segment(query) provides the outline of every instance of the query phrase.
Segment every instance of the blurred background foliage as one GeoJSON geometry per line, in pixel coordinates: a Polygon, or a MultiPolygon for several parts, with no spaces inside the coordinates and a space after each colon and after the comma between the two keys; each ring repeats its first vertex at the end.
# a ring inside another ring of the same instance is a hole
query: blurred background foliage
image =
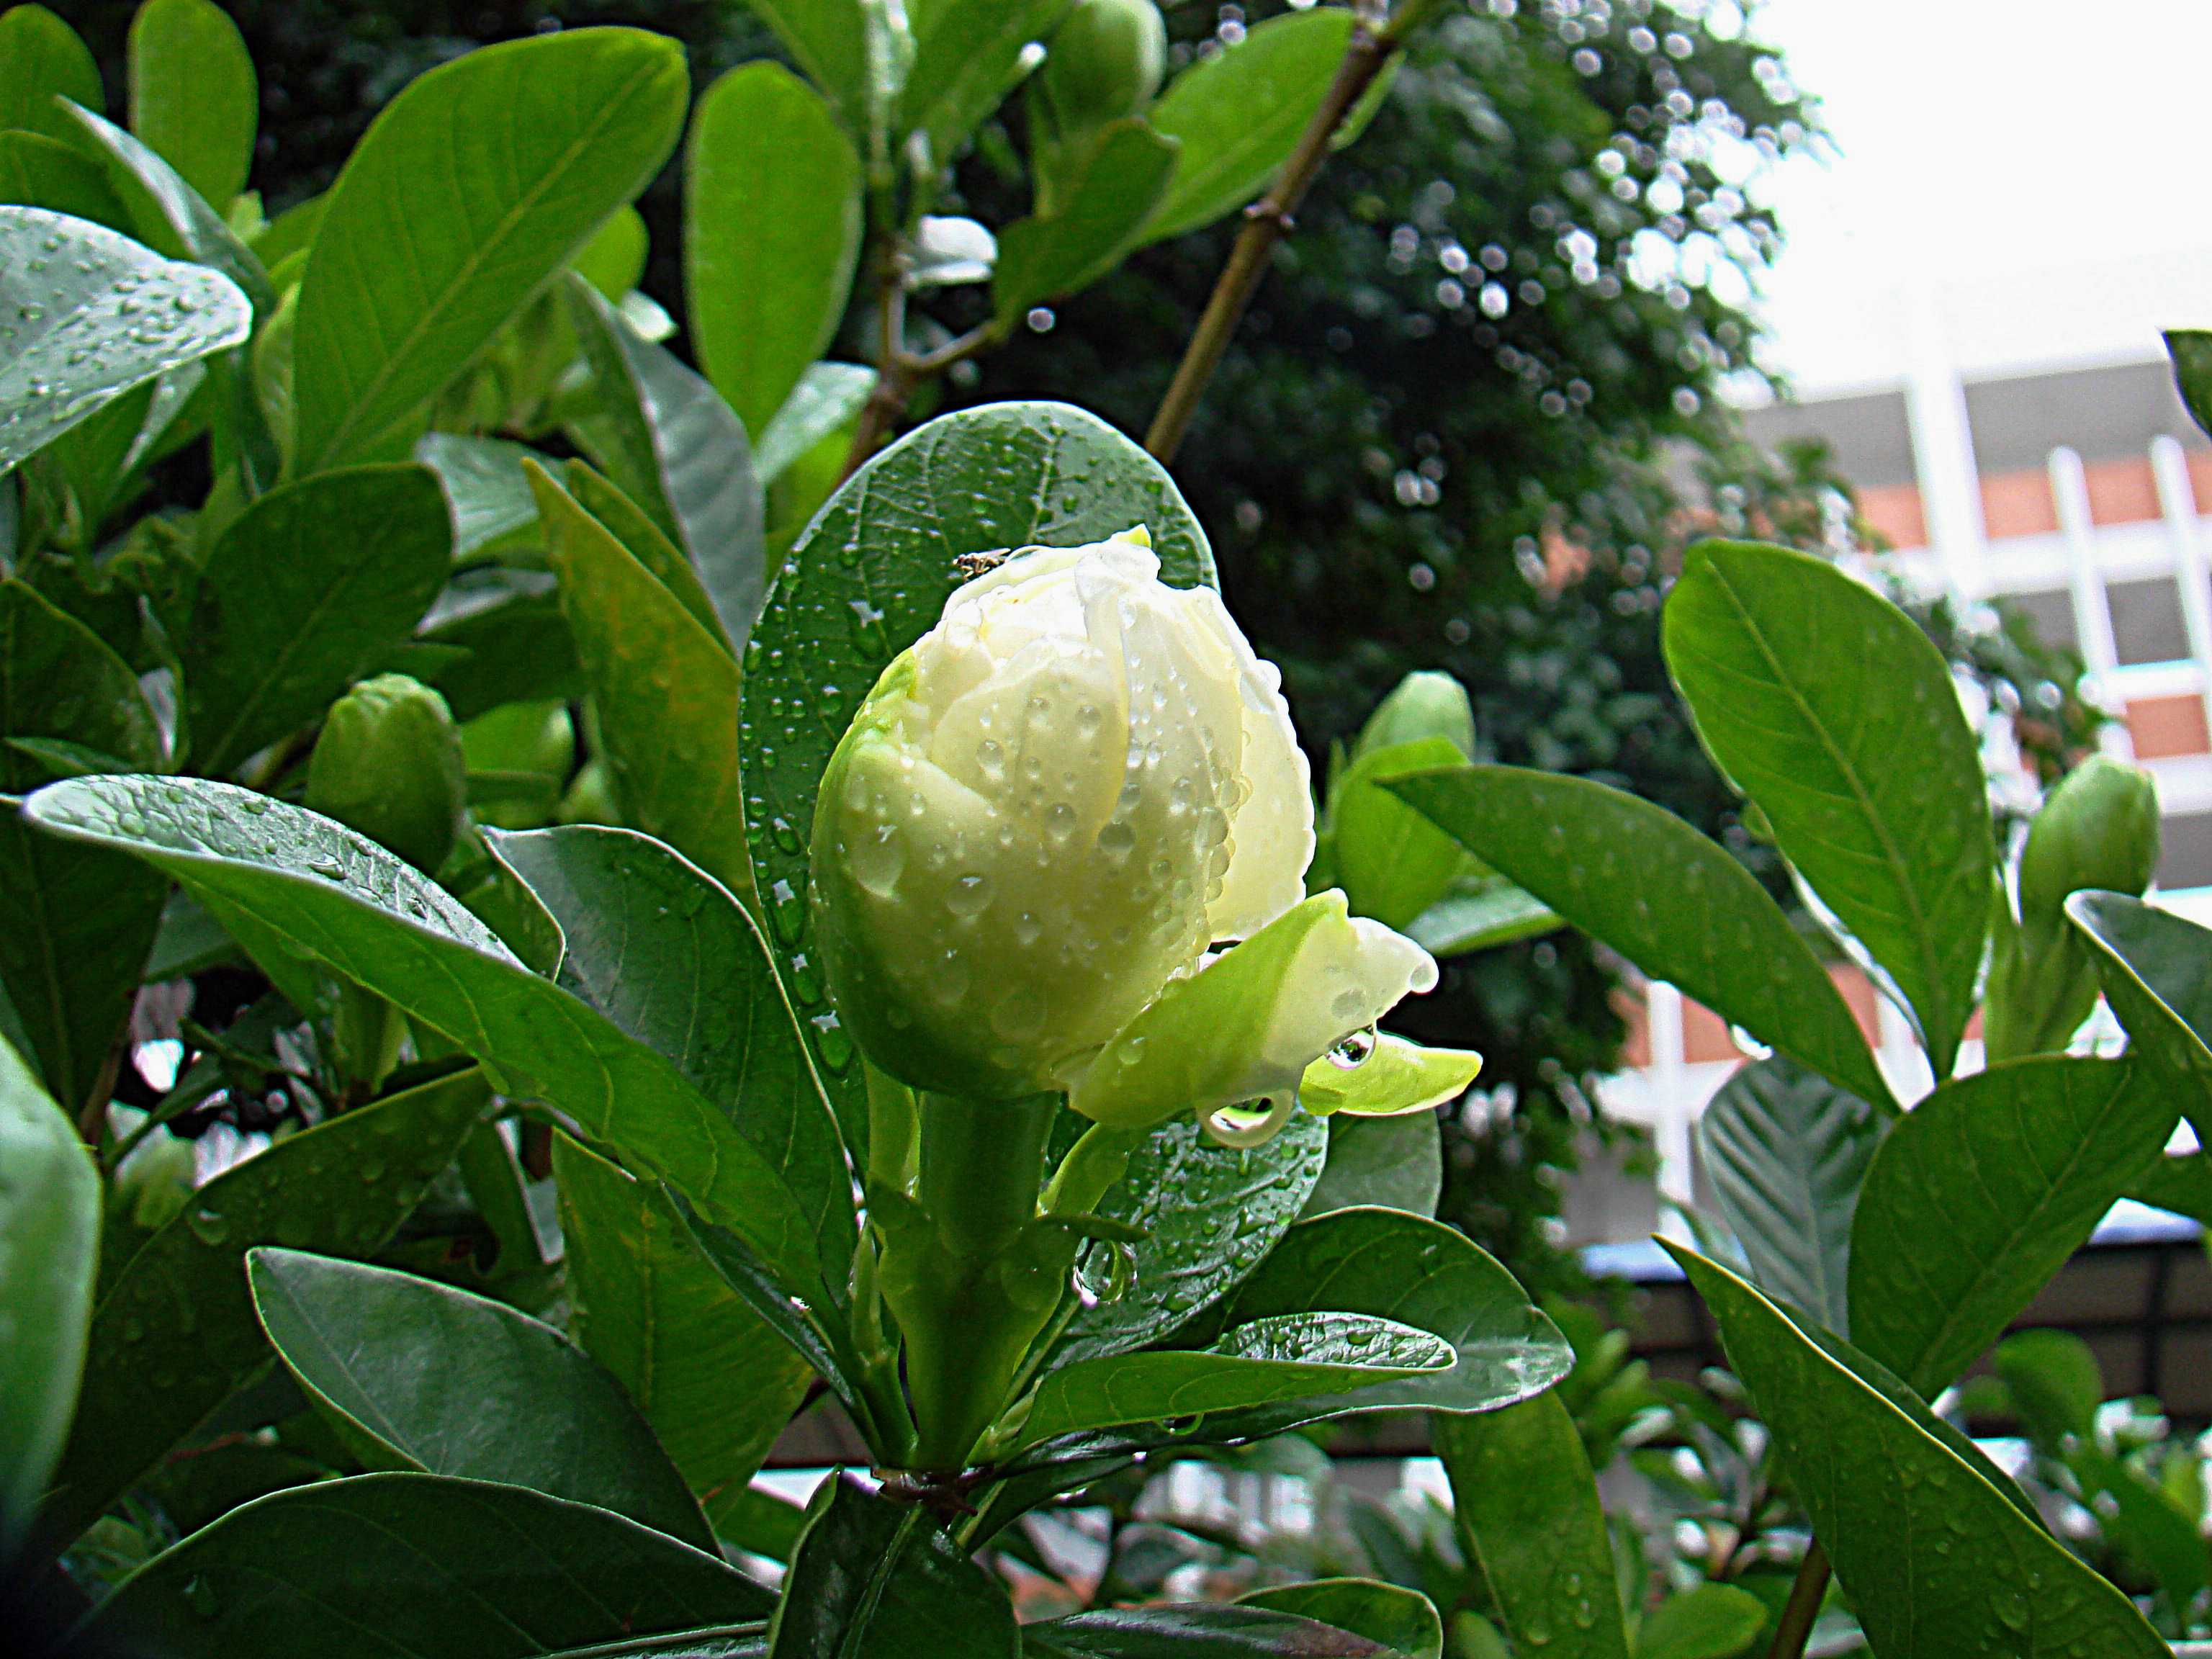
{"type": "MultiPolygon", "coordinates": [[[[1716,528],[1828,547],[1854,539],[1850,493],[1816,450],[1773,459],[1747,443],[1726,398],[1771,385],[1756,361],[1750,287],[1782,234],[1757,202],[1757,174],[1782,155],[1820,143],[1818,112],[1734,8],[1600,0],[1491,1],[1449,9],[1418,36],[1367,130],[1321,174],[1175,460],[1177,480],[1213,536],[1228,600],[1261,650],[1281,663],[1299,726],[1318,763],[1409,670],[1443,668],[1468,686],[1477,715],[1478,757],[1593,775],[1656,800],[1728,842],[1784,895],[1778,863],[1750,836],[1667,685],[1656,626],[1662,583],[1684,543],[1716,528]]],[[[1594,1079],[1621,1063],[1620,969],[1580,935],[1566,931],[1451,961],[1439,992],[1400,1016],[1408,1034],[1484,1051],[1482,1087],[1447,1125],[1442,1211],[1540,1289],[1584,1288],[1559,1224],[1562,1180],[1594,1144],[1638,1158],[1634,1136],[1593,1111],[1594,1079]]],[[[684,40],[696,82],[778,49],[749,10],[715,0],[228,0],[262,74],[263,121],[252,181],[270,216],[325,188],[377,110],[416,75],[481,44],[585,23],[637,23],[684,40]]],[[[998,398],[1064,397],[1141,434],[1235,236],[1233,222],[1154,247],[925,393],[909,416],[998,398]]],[[[1026,204],[1021,100],[1012,100],[956,169],[957,197],[939,208],[1006,222],[1026,204]]],[[[1285,5],[1169,3],[1171,67],[1227,46],[1285,5]]],[[[682,321],[678,170],[672,165],[639,204],[654,235],[644,289],[682,321]]],[[[2047,668],[2028,634],[2005,656],[2000,636],[1932,611],[1927,620],[1957,661],[1993,656],[1990,683],[2047,668]]],[[[118,101],[131,0],[58,4],[86,37],[118,101]]],[[[915,347],[927,350],[983,316],[987,293],[947,289],[908,318],[915,347]]],[[[856,316],[841,355],[873,355],[856,316]]],[[[196,501],[205,479],[177,479],[176,500],[196,501]]]]}

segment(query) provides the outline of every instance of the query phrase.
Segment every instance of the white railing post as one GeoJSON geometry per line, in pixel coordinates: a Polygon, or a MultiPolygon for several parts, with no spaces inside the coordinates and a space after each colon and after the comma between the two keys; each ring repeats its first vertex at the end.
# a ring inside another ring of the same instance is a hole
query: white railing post
{"type": "Polygon", "coordinates": [[[2150,458],[2173,562],[2191,650],[2200,678],[2200,697],[2206,706],[2208,732],[2212,732],[2212,583],[2198,528],[2198,511],[2182,444],[2169,434],[2160,434],[2150,442],[2150,458]]]}
{"type": "MultiPolygon", "coordinates": [[[[2124,703],[2119,696],[2116,674],[2118,664],[2109,603],[2098,557],[2083,464],[2077,452],[2063,445],[2051,450],[2047,465],[2051,490],[2068,555],[2069,575],[2078,641],[2095,698],[2110,712],[2124,717],[2124,703]]],[[[2127,761],[2133,758],[2133,744],[2123,720],[2104,727],[2100,740],[2106,751],[2127,761]]]]}

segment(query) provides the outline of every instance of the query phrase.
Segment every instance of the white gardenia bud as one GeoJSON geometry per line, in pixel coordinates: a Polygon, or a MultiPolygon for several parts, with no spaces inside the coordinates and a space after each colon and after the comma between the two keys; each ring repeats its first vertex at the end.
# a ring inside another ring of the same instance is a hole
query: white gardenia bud
{"type": "MultiPolygon", "coordinates": [[[[952,594],[939,623],[886,670],[824,772],[813,830],[814,889],[824,965],[843,1023],[877,1066],[912,1086],[1003,1099],[1067,1086],[1105,1046],[1218,942],[1247,939],[1299,903],[1315,836],[1308,776],[1273,665],[1258,660],[1212,589],[1167,587],[1142,530],[1079,549],[1025,549],[952,594]]],[[[1314,1059],[1346,1030],[1324,1011],[1310,1025],[1314,1059]]],[[[1200,1103],[1167,1103],[1158,1117],[1200,1103]]]]}

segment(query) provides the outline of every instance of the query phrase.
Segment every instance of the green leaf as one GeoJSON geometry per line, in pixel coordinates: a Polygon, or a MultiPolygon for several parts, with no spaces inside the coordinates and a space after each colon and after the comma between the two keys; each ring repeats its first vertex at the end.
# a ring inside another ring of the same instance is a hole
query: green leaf
{"type": "Polygon", "coordinates": [[[1439,959],[1470,953],[1557,930],[1565,923],[1542,902],[1500,877],[1455,880],[1453,890],[1413,919],[1402,931],[1439,959]]]}
{"type": "Polygon", "coordinates": [[[146,1564],[76,1628],[55,1659],[87,1659],[125,1650],[187,1659],[296,1659],[302,1654],[390,1653],[410,1659],[526,1659],[553,1650],[764,1617],[771,1595],[716,1559],[606,1510],[504,1485],[402,1473],[373,1474],[283,1491],[234,1510],[146,1564]]]}
{"type": "Polygon", "coordinates": [[[808,1215],[825,1273],[842,1281],[855,1237],[851,1184],[836,1124],[799,1041],[791,1011],[755,924],[726,890],[664,845],[629,830],[579,825],[520,834],[485,833],[495,855],[522,880],[561,928],[565,947],[559,975],[561,986],[670,1063],[746,1138],[808,1215]]]}
{"type": "Polygon", "coordinates": [[[1245,205],[1265,189],[1292,151],[1338,71],[1355,21],[1349,9],[1330,6],[1273,18],[1253,27],[1241,44],[1193,64],[1175,77],[1149,112],[1150,124],[1161,135],[1180,140],[1183,148],[1167,195],[1140,230],[1146,244],[1185,234],[1245,205]]]}
{"type": "Polygon", "coordinates": [[[1849,1286],[1855,1344],[1929,1398],[1961,1375],[2068,1260],[2169,1137],[2178,1115],[2171,1097],[2145,1067],[2126,1061],[2044,1056],[2006,1063],[1941,1085],[1893,1127],[1867,1173],[1851,1227],[1849,1286]]]}
{"type": "MultiPolygon", "coordinates": [[[[550,574],[532,571],[499,571],[483,592],[484,599],[426,629],[416,637],[422,643],[460,648],[467,653],[461,661],[436,670],[430,682],[445,696],[456,720],[465,722],[507,702],[564,700],[586,695],[586,684],[555,583],[550,574]]],[[[448,588],[448,598],[465,592],[465,580],[448,588]]]]}
{"type": "Polygon", "coordinates": [[[1344,888],[1353,915],[1371,917],[1401,931],[1445,896],[1467,855],[1453,837],[1404,800],[1381,787],[1382,781],[1462,763],[1463,757],[1450,738],[1433,735],[1370,751],[1358,759],[1331,791],[1330,804],[1338,884],[1344,888]]]}
{"type": "MultiPolygon", "coordinates": [[[[89,50],[68,23],[42,4],[18,4],[0,14],[0,128],[25,130],[72,144],[78,131],[54,99],[58,95],[98,112],[106,108],[99,68],[89,50]]],[[[13,261],[0,261],[1,270],[13,261]]]]}
{"type": "MultiPolygon", "coordinates": [[[[0,994],[20,1020],[27,1052],[46,1090],[73,1115],[90,1102],[125,1022],[159,921],[166,883],[109,854],[64,845],[37,834],[10,813],[0,818],[0,994]]],[[[58,610],[21,580],[0,581],[0,734],[12,741],[0,750],[0,793],[26,793],[53,775],[51,766],[14,748],[14,741],[58,740],[95,748],[138,769],[158,769],[162,756],[155,718],[128,666],[82,624],[58,610]]]]}
{"type": "Polygon", "coordinates": [[[673,596],[710,636],[728,651],[727,641],[710,598],[690,560],[675,541],[624,491],[583,461],[571,459],[562,470],[560,481],[586,513],[592,516],[673,596]]]}
{"type": "Polygon", "coordinates": [[[1669,1245],[1720,1327],[1732,1369],[1742,1381],[1876,1655],[2031,1653],[2050,1659],[2167,1659],[2169,1650],[2126,1597],[2045,1532],[2008,1482],[1878,1364],[1834,1339],[1820,1340],[1733,1273],[1692,1252],[1669,1245]]]}
{"type": "Polygon", "coordinates": [[[1597,1487],[1576,1423],[1555,1391],[1492,1413],[1431,1419],[1431,1437],[1450,1480],[1459,1528],[1497,1601],[1498,1612],[1520,1651],[1538,1649],[1559,1659],[1626,1659],[1627,1647],[1613,1555],[1597,1487]]]}
{"type": "Polygon", "coordinates": [[[2199,330],[2167,330],[2162,337],[2168,352],[2177,387],[2194,422],[2209,434],[2212,434],[2212,331],[2199,330]]]}
{"type": "Polygon", "coordinates": [[[900,103],[899,129],[927,136],[929,167],[940,171],[949,167],[967,138],[1027,74],[1023,55],[1030,44],[1047,41],[1071,8],[1072,0],[935,0],[913,9],[916,49],[900,103]]]}
{"type": "Polygon", "coordinates": [[[139,383],[245,341],[252,323],[247,298],[227,278],[199,265],[162,259],[126,238],[91,223],[34,207],[0,207],[0,304],[15,320],[6,363],[0,367],[0,471],[11,467],[139,383]]]}
{"type": "Polygon", "coordinates": [[[1864,1102],[1779,1054],[1737,1070],[1712,1097],[1697,1128],[1698,1152],[1720,1212],[1746,1255],[1753,1281],[1773,1299],[1803,1310],[1841,1336],[1851,1334],[1848,1292],[1853,1212],[1886,1125],[1864,1102]]]}
{"type": "Polygon", "coordinates": [[[435,474],[446,495],[453,521],[452,553],[456,561],[464,559],[536,522],[536,502],[520,462],[526,458],[545,460],[524,446],[501,440],[455,433],[426,433],[416,446],[413,459],[435,474]]]}
{"type": "Polygon", "coordinates": [[[774,483],[793,462],[854,417],[874,389],[878,376],[874,369],[859,365],[831,362],[810,364],[755,444],[753,457],[756,473],[764,485],[774,483]]]}
{"type": "Polygon", "coordinates": [[[1767,1622],[1767,1607],[1756,1595],[1730,1584],[1707,1583],[1686,1593],[1669,1596],[1644,1618],[1638,1633],[1637,1659],[1731,1659],[1747,1651],[1767,1622]]]}
{"type": "Polygon", "coordinates": [[[283,1140],[196,1189],[183,1211],[140,1248],[103,1291],[94,1310],[78,1414],[39,1529],[53,1547],[76,1535],[200,1420],[264,1365],[270,1350],[252,1310],[244,1259],[249,1249],[269,1243],[362,1260],[382,1249],[472,1127],[489,1093],[483,1074],[471,1069],[386,1098],[283,1140]]]}
{"type": "MultiPolygon", "coordinates": [[[[701,368],[732,409],[762,453],[763,479],[781,469],[766,465],[766,433],[809,368],[828,348],[844,314],[862,240],[862,176],[860,155],[819,93],[775,63],[744,64],[718,79],[701,98],[686,153],[685,276],[691,337],[701,368]]],[[[857,6],[849,0],[813,0],[811,10],[851,9],[857,31],[857,6]]]]}
{"type": "Polygon", "coordinates": [[[2174,1607],[2189,1607],[2212,1577],[2212,1562],[2193,1510],[2185,1508],[2120,1458],[2102,1450],[2093,1442],[2074,1447],[2065,1460],[2078,1482],[2081,1498],[2094,1508],[2106,1539],[2153,1573],[2174,1607]]]}
{"type": "Polygon", "coordinates": [[[592,27],[484,47],[419,76],[378,115],[331,191],[301,285],[295,348],[297,423],[293,463],[301,473],[405,453],[427,404],[661,167],[679,132],[688,96],[682,49],[674,40],[631,29],[592,27]]]}
{"type": "Polygon", "coordinates": [[[563,1134],[554,1142],[570,1311],[568,1332],[622,1383],[718,1529],[754,1547],[729,1521],[746,1511],[750,1480],[804,1396],[811,1370],[727,1286],[652,1183],[637,1181],[563,1134]]]}
{"type": "Polygon", "coordinates": [[[0,204],[35,206],[91,222],[120,232],[129,224],[128,213],[109,185],[103,167],[79,150],[59,140],[27,131],[0,131],[0,204]]]}
{"type": "Polygon", "coordinates": [[[499,1091],[511,1098],[540,1100],[569,1115],[588,1136],[610,1144],[687,1191],[708,1214],[734,1227],[788,1285],[821,1294],[811,1231],[787,1189],[732,1125],[665,1060],[569,994],[526,969],[457,902],[394,857],[331,822],[269,798],[212,781],[101,778],[49,786],[25,805],[34,823],[82,842],[135,853],[176,877],[234,933],[248,921],[296,948],[301,963],[322,965],[375,991],[495,1069],[499,1091]]]}
{"type": "Polygon", "coordinates": [[[1574,925],[1619,951],[1648,975],[1672,984],[1728,1019],[1887,1112],[1893,1098],[1846,1004],[1817,957],[1747,870],[1724,849],[1659,806],[1587,780],[1516,768],[1478,765],[1392,779],[1385,787],[1418,808],[1475,854],[1574,925]]]}
{"type": "Polygon", "coordinates": [[[927,1506],[876,1497],[839,1473],[817,1488],[778,1601],[768,1650],[770,1659],[893,1659],[926,1653],[934,1659],[1015,1659],[1021,1650],[1013,1612],[1004,1589],[947,1535],[927,1506]]]}
{"type": "Polygon", "coordinates": [[[1718,763],[1765,813],[1783,854],[1892,977],[1916,1012],[1936,1078],[1948,1078],[1972,1011],[1994,882],[1994,846],[1979,753],[1942,656],[1910,617],[1826,560],[1776,547],[1709,540],[1693,547],[1664,607],[1663,632],[1668,665],[1718,763]]]}
{"type": "Polygon", "coordinates": [[[2100,1370],[2093,1352],[2077,1334],[2057,1330],[2028,1330],[2008,1337],[1993,1350],[1992,1366],[2003,1382],[2021,1425],[2036,1447],[2054,1458],[2063,1455],[2065,1437],[2072,1435],[2086,1443],[2094,1440],[2095,1413],[2105,1396],[2100,1370]]]}
{"type": "Polygon", "coordinates": [[[1000,232],[992,281],[994,308],[1002,325],[1009,327],[1036,303],[1081,289],[1118,264],[1135,234],[1165,196],[1176,166],[1180,143],[1155,131],[1141,118],[1131,118],[1107,125],[1064,191],[1054,213],[1018,221],[1000,232]]]}
{"type": "MultiPolygon", "coordinates": [[[[1258,1266],[1298,1215],[1322,1170],[1328,1137],[1322,1121],[1295,1112],[1280,1133],[1255,1148],[1233,1149],[1213,1146],[1188,1114],[1158,1126],[1130,1158],[1126,1172],[1097,1206],[1097,1213],[1145,1230],[1146,1236],[1133,1246],[1133,1280],[1126,1293],[1079,1312],[1054,1355],[1054,1364],[1066,1364],[1133,1349],[1159,1337],[1219,1299],[1258,1266]]],[[[1102,1246],[1086,1276],[1104,1279],[1102,1246]]]]}
{"type": "Polygon", "coordinates": [[[736,750],[729,739],[738,714],[739,671],[723,644],[603,524],[534,466],[532,473],[563,609],[598,714],[601,753],[611,769],[625,820],[671,844],[736,893],[750,898],[753,890],[736,750]]]}
{"type": "Polygon", "coordinates": [[[2201,1151],[2181,1155],[2160,1157],[2138,1173],[2124,1195],[2136,1201],[2196,1220],[2201,1224],[2212,1226],[2212,1157],[2201,1151]]]}
{"type": "Polygon", "coordinates": [[[766,585],[763,539],[763,498],[743,428],[719,393],[663,348],[639,337],[597,292],[573,276],[567,289],[571,319],[592,371],[603,415],[590,429],[608,434],[605,458],[611,477],[688,556],[712,604],[720,635],[740,652],[761,608],[766,585]]]}
{"type": "Polygon", "coordinates": [[[1231,1326],[1285,1314],[1326,1310],[1368,1315],[1433,1333],[1452,1345],[1458,1357],[1452,1370],[1224,1420],[1254,1427],[1279,1413],[1290,1424],[1355,1410],[1425,1408],[1447,1413],[1488,1411],[1533,1395],[1565,1375],[1573,1361],[1569,1346],[1504,1267],[1455,1230],[1400,1211],[1358,1207],[1297,1223],[1229,1302],[1225,1322],[1231,1326]]]}
{"type": "Polygon", "coordinates": [[[878,454],[843,484],[813,520],[777,576],[748,649],[738,734],[756,878],[778,960],[824,1069],[849,1140],[864,1141],[865,1095],[849,1040],[836,1028],[806,957],[812,945],[806,853],[819,777],[856,708],[889,662],[939,619],[945,599],[962,579],[953,562],[963,554],[1031,544],[1084,545],[1143,523],[1149,527],[1165,582],[1182,586],[1214,583],[1212,556],[1201,529],[1160,465],[1100,419],[1066,404],[1014,402],[964,410],[932,421],[878,454]]]}
{"type": "Polygon", "coordinates": [[[225,204],[245,189],[253,153],[259,105],[257,76],[244,40],[228,15],[210,0],[146,0],[132,19],[128,42],[130,124],[134,134],[163,156],[198,195],[213,204],[225,204]]]}
{"type": "Polygon", "coordinates": [[[795,64],[842,120],[854,133],[865,133],[868,127],[869,51],[864,11],[872,0],[745,0],[750,9],[767,23],[795,64]]]}
{"type": "Polygon", "coordinates": [[[0,1562],[9,1560],[24,1538],[64,1445],[74,1410],[85,1352],[99,1249],[101,1193],[98,1171],[71,1123],[6,1041],[0,1040],[0,1562]]]}
{"type": "Polygon", "coordinates": [[[1455,1360],[1449,1345],[1428,1332],[1382,1319],[1336,1313],[1303,1312],[1270,1316],[1235,1327],[1207,1349],[1193,1352],[1154,1352],[1089,1359],[1051,1371],[1040,1385],[1020,1430],[1020,1444],[1030,1444],[1079,1431],[1265,1406],[1449,1370],[1455,1360]]]}
{"type": "Polygon", "coordinates": [[[1021,1633],[1024,1659],[1298,1659],[1302,1655],[1321,1659],[1404,1659],[1394,1650],[1357,1635],[1285,1612],[1255,1607],[1186,1605],[1091,1612],[1024,1626],[1021,1633]]]}
{"type": "Polygon", "coordinates": [[[168,258],[191,260],[222,272],[249,298],[258,318],[271,313],[278,299],[258,257],[240,240],[224,217],[149,144],[92,112],[78,108],[70,112],[82,131],[76,141],[100,157],[110,186],[130,216],[132,232],[140,241],[168,258]]]}
{"type": "Polygon", "coordinates": [[[580,1503],[589,1501],[712,1553],[714,1540],[683,1480],[614,1378],[557,1331],[501,1303],[386,1268],[261,1247],[246,1257],[256,1313],[277,1353],[313,1400],[348,1420],[376,1451],[371,1466],[511,1484],[580,1503]]]}
{"type": "Polygon", "coordinates": [[[450,562],[450,522],[444,496],[427,468],[404,465],[348,469],[283,486],[258,498],[225,530],[209,556],[193,594],[188,621],[177,632],[184,668],[186,714],[199,769],[227,775],[258,750],[299,728],[405,638],[444,586],[450,562]]]}
{"type": "Polygon", "coordinates": [[[1439,1614],[1426,1596],[1418,1591],[1368,1578],[1340,1577],[1318,1579],[1249,1591],[1238,1598],[1236,1605],[1290,1613],[1366,1638],[1411,1659],[1442,1659],[1443,1633],[1439,1614]]]}
{"type": "Polygon", "coordinates": [[[2212,1048],[2207,1048],[2204,1033],[2212,1030],[2212,932],[2130,896],[2106,892],[2083,892],[2067,900],[2067,915],[2090,942],[2106,998],[2130,1037],[2130,1050],[2172,1091],[2180,1110],[2197,1129],[2200,1145],[2212,1145],[2212,1048]]]}
{"type": "Polygon", "coordinates": [[[1443,1181],[1442,1138],[1438,1119],[1432,1110],[1389,1116],[1365,1116],[1343,1112],[1328,1117],[1328,1162],[1301,1213],[1301,1218],[1358,1206],[1375,1206],[1406,1212],[1426,1218],[1435,1215],[1443,1181]]]}

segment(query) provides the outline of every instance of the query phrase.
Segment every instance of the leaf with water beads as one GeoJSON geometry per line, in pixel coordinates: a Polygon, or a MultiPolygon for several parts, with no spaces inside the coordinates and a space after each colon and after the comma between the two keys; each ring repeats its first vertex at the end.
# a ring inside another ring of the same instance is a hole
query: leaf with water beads
{"type": "Polygon", "coordinates": [[[245,341],[251,326],[251,308],[245,295],[223,276],[201,266],[162,259],[132,240],[86,221],[29,206],[0,206],[0,471],[12,467],[141,382],[245,341]]]}

